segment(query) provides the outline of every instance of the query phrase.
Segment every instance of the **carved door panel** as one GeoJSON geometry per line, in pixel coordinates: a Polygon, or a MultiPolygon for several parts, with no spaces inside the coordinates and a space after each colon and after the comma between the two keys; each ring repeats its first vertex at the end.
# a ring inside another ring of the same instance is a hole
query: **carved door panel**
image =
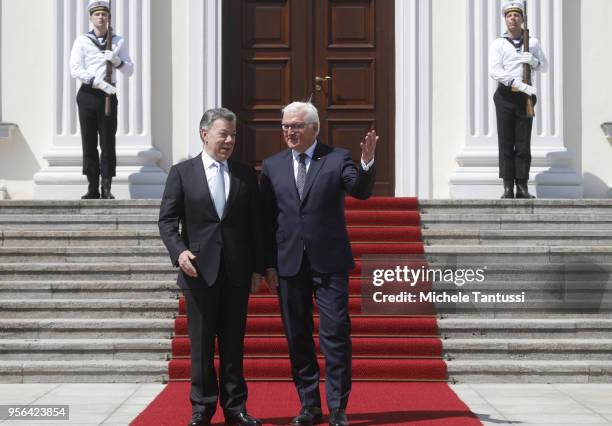
{"type": "Polygon", "coordinates": [[[368,130],[374,127],[381,138],[376,155],[377,170],[376,195],[394,195],[394,49],[393,0],[283,0],[269,1],[247,0],[225,0],[223,14],[223,104],[236,112],[240,120],[238,142],[235,155],[243,161],[259,166],[264,158],[285,148],[280,129],[280,109],[291,101],[312,99],[319,111],[321,122],[320,140],[324,143],[349,149],[355,161],[359,161],[360,151],[359,144],[368,130]]]}

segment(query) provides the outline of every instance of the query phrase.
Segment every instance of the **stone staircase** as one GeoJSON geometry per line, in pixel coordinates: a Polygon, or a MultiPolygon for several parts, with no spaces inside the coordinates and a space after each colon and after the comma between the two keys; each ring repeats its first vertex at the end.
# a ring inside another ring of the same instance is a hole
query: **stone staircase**
{"type": "Polygon", "coordinates": [[[430,268],[458,267],[475,268],[486,266],[486,280],[458,288],[453,284],[434,282],[434,290],[511,294],[525,292],[525,302],[518,304],[493,303],[473,305],[466,309],[439,304],[441,315],[439,324],[448,365],[449,378],[458,382],[568,382],[583,383],[612,381],[612,252],[612,200],[425,200],[420,202],[426,256],[430,268]]]}
{"type": "Polygon", "coordinates": [[[160,240],[157,228],[159,201],[138,200],[105,202],[106,201],[0,201],[0,383],[45,382],[142,382],[165,381],[168,376],[167,359],[171,350],[171,338],[178,309],[176,273],[160,240]]]}
{"type": "MultiPolygon", "coordinates": [[[[0,201],[0,382],[146,382],[167,380],[174,317],[178,310],[176,273],[158,236],[157,223],[159,201],[147,200],[88,201],[0,201]]],[[[612,264],[612,203],[607,200],[537,200],[471,201],[421,200],[422,225],[428,263],[434,266],[487,265],[486,281],[478,285],[483,292],[525,292],[526,303],[519,308],[493,304],[462,312],[442,305],[439,324],[451,380],[462,382],[610,382],[612,378],[612,294],[607,271],[612,264]],[[569,298],[574,303],[575,313],[563,312],[569,298]]],[[[452,284],[434,282],[434,289],[456,290],[452,284]]]]}

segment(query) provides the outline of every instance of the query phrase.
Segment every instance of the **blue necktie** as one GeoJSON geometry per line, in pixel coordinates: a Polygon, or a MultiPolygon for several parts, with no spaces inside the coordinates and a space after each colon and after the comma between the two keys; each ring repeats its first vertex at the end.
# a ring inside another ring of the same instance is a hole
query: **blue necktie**
{"type": "Polygon", "coordinates": [[[305,153],[300,153],[298,156],[298,169],[297,173],[296,184],[300,200],[302,200],[306,177],[306,165],[305,161],[307,156],[305,153]]]}
{"type": "Polygon", "coordinates": [[[226,201],[225,196],[225,186],[223,170],[224,168],[222,163],[214,163],[217,169],[217,172],[212,182],[212,196],[215,207],[220,219],[223,215],[224,209],[226,201]]]}

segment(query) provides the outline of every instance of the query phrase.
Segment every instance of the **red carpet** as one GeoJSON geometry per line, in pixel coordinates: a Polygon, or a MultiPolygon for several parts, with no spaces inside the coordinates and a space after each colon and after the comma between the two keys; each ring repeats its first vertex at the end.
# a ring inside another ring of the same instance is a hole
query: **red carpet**
{"type": "MultiPolygon", "coordinates": [[[[379,425],[432,425],[459,426],[480,425],[480,422],[445,383],[358,382],[353,384],[350,400],[347,408],[350,424],[354,426],[379,425]]],[[[300,408],[298,399],[292,383],[282,382],[249,382],[248,411],[263,421],[264,425],[286,425],[300,408]]],[[[170,383],[164,390],[130,425],[134,426],[184,426],[190,418],[189,383],[184,383],[170,383]]],[[[224,419],[219,408],[213,420],[213,425],[222,425],[224,419]]],[[[323,385],[320,392],[324,396],[323,385]]]]}
{"type": "MultiPolygon", "coordinates": [[[[446,377],[446,365],[442,357],[442,347],[432,306],[428,305],[411,315],[365,315],[361,312],[368,307],[361,298],[360,279],[362,255],[413,255],[411,266],[425,265],[417,199],[412,198],[373,197],[368,202],[346,198],[346,215],[356,266],[350,275],[350,311],[352,316],[353,358],[352,364],[355,383],[349,402],[349,418],[354,425],[442,424],[480,424],[444,381],[446,377]]],[[[251,297],[245,342],[245,375],[249,383],[249,406],[252,414],[265,419],[266,424],[284,424],[300,410],[296,392],[290,380],[290,366],[276,297],[265,291],[251,297]]],[[[171,383],[133,423],[134,425],[183,424],[190,418],[188,382],[190,378],[190,348],[184,302],[181,297],[172,346],[172,358],[169,363],[169,375],[171,383]]],[[[315,312],[315,330],[319,327],[315,312]]],[[[392,259],[389,266],[396,264],[392,259]]]]}

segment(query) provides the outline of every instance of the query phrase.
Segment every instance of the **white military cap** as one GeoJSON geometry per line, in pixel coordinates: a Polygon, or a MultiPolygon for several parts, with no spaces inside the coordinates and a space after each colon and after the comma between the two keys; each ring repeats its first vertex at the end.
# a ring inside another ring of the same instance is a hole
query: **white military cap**
{"type": "Polygon", "coordinates": [[[98,11],[102,10],[108,12],[110,12],[109,2],[104,0],[90,0],[88,6],[89,13],[90,15],[98,11]]]}
{"type": "Polygon", "coordinates": [[[524,16],[524,2],[521,0],[512,0],[505,3],[502,8],[502,16],[505,17],[508,13],[513,12],[517,12],[521,14],[521,16],[524,16]]]}

